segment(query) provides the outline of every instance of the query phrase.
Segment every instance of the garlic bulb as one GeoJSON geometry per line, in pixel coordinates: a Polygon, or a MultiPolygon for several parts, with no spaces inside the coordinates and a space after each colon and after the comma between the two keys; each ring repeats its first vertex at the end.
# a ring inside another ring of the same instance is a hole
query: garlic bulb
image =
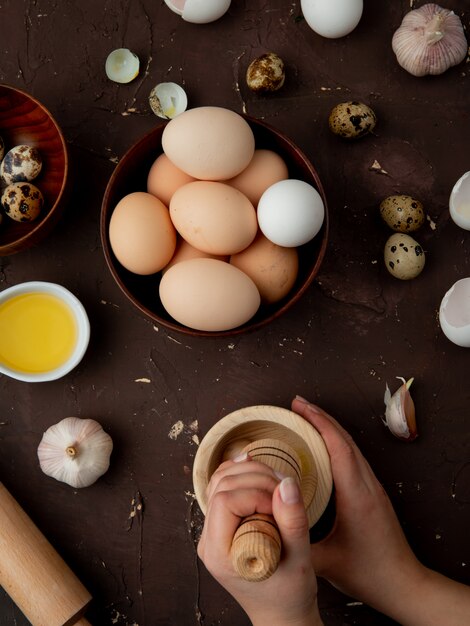
{"type": "Polygon", "coordinates": [[[68,417],[46,430],[39,445],[37,452],[41,469],[45,474],[76,488],[86,487],[92,484],[102,475],[106,472],[109,466],[109,460],[113,445],[111,437],[104,432],[100,424],[94,420],[74,417],[68,417]]]}
{"type": "Polygon", "coordinates": [[[454,13],[433,3],[429,3],[406,14],[401,25],[394,34],[392,40],[392,48],[396,55],[398,63],[411,74],[419,77],[430,74],[435,75],[445,72],[448,68],[461,62],[467,56],[468,46],[460,18],[454,13]]]}
{"type": "Polygon", "coordinates": [[[387,383],[384,398],[386,407],[384,424],[387,426],[393,435],[404,440],[411,441],[417,437],[417,433],[414,402],[410,395],[409,390],[414,378],[410,378],[407,382],[403,377],[396,377],[403,382],[403,383],[396,392],[392,395],[387,383]]]}

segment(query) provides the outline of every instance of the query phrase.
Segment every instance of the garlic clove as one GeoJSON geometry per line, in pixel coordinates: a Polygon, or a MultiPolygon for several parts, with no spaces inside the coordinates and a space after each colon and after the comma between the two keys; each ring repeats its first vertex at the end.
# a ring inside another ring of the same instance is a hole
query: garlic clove
{"type": "Polygon", "coordinates": [[[38,447],[37,453],[41,469],[45,474],[76,488],[88,487],[107,471],[113,446],[112,439],[95,420],[72,417],[68,417],[46,430],[38,447]]]}
{"type": "Polygon", "coordinates": [[[409,392],[409,389],[415,378],[411,378],[407,381],[401,377],[396,377],[404,383],[398,388],[396,392],[392,395],[387,383],[384,397],[384,401],[386,406],[384,423],[389,429],[392,434],[398,438],[410,441],[414,440],[418,436],[416,424],[415,409],[413,400],[409,392]]]}
{"type": "Polygon", "coordinates": [[[392,39],[392,48],[396,55],[398,63],[407,71],[413,75],[419,77],[426,75],[437,75],[443,73],[449,68],[463,61],[467,54],[468,46],[461,20],[456,14],[433,3],[429,3],[406,14],[400,26],[395,32],[392,39]]]}

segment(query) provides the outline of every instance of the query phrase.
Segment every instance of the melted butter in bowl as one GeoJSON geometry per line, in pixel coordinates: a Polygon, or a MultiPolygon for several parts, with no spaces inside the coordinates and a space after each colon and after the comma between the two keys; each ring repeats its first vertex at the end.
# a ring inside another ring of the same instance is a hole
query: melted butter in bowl
{"type": "Polygon", "coordinates": [[[83,306],[73,294],[63,287],[54,283],[34,281],[18,285],[5,290],[0,295],[0,372],[17,379],[28,382],[41,382],[60,378],[73,369],[81,360],[88,346],[90,330],[88,318],[83,306]]]}

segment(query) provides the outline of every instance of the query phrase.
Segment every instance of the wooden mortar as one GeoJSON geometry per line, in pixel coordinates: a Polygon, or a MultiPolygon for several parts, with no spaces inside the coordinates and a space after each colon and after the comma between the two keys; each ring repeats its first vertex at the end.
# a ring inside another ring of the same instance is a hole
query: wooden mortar
{"type": "MultiPolygon", "coordinates": [[[[202,511],[206,515],[207,505],[206,490],[211,477],[222,462],[246,450],[252,459],[263,462],[271,468],[285,476],[292,476],[299,482],[310,528],[319,520],[329,501],[333,485],[329,455],[322,437],[312,425],[294,412],[276,406],[262,405],[248,407],[232,412],[216,423],[208,432],[201,442],[194,461],[193,480],[196,498],[202,511]]],[[[273,517],[256,514],[242,520],[232,542],[232,563],[241,578],[250,581],[261,581],[271,576],[277,568],[281,555],[282,545],[280,535],[273,517]]]]}

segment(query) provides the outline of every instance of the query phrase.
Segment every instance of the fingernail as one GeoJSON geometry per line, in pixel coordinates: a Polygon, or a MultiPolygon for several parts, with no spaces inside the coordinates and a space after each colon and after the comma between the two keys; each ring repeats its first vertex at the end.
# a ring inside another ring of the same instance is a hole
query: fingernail
{"type": "Polygon", "coordinates": [[[291,477],[287,477],[282,480],[279,487],[281,499],[283,503],[292,505],[299,503],[301,499],[301,495],[300,490],[298,484],[295,479],[291,477]]]}
{"type": "Polygon", "coordinates": [[[284,480],[287,476],[286,475],[281,473],[282,472],[274,471],[275,476],[280,480],[278,481],[280,481],[284,480]]]}
{"type": "Polygon", "coordinates": [[[242,452],[233,458],[232,461],[236,463],[246,461],[248,458],[248,453],[246,452],[242,452]]]}
{"type": "Polygon", "coordinates": [[[308,404],[310,404],[308,400],[307,400],[303,397],[299,395],[296,395],[295,398],[298,401],[304,404],[310,405],[308,404]]]}

